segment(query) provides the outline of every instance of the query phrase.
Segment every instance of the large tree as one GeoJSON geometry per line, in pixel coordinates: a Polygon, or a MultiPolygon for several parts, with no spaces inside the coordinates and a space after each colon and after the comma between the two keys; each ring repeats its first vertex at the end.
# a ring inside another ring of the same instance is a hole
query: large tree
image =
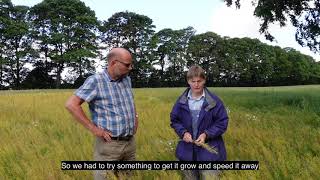
{"type": "Polygon", "coordinates": [[[32,7],[32,18],[34,22],[34,28],[36,32],[36,36],[39,41],[40,50],[53,62],[56,69],[56,87],[59,88],[61,81],[61,73],[67,65],[75,67],[79,72],[82,77],[84,64],[89,65],[91,63],[84,63],[91,57],[96,57],[96,43],[95,45],[96,38],[95,31],[98,25],[98,22],[94,12],[82,2],[78,0],[45,0],[40,3],[32,7]]]}
{"type": "Polygon", "coordinates": [[[191,26],[186,28],[178,30],[168,29],[170,28],[163,29],[158,32],[153,36],[152,41],[154,44],[154,58],[153,65],[157,65],[160,66],[159,74],[160,82],[160,86],[169,86],[180,85],[185,82],[184,74],[184,70],[186,66],[187,59],[187,55],[186,50],[188,46],[189,39],[194,35],[195,31],[191,26]]]}
{"type": "Polygon", "coordinates": [[[275,55],[272,50],[271,46],[265,44],[261,42],[257,39],[243,38],[233,38],[227,40],[227,59],[229,62],[230,68],[230,72],[233,76],[228,76],[230,82],[234,82],[234,80],[238,80],[238,85],[245,86],[255,86],[268,85],[271,76],[273,71],[273,64],[275,60],[275,55]]]}
{"type": "Polygon", "coordinates": [[[274,51],[276,57],[276,61],[273,67],[272,74],[270,78],[272,85],[290,85],[291,83],[290,73],[292,68],[292,64],[288,59],[288,53],[283,49],[278,46],[274,47],[273,48],[273,53],[274,51]]]}
{"type": "MultiPolygon", "coordinates": [[[[10,67],[7,72],[8,82],[13,88],[20,89],[20,84],[24,77],[25,77],[28,70],[24,65],[29,61],[34,53],[31,47],[32,43],[32,39],[30,35],[30,23],[28,17],[29,8],[25,6],[14,6],[10,0],[0,1],[1,18],[0,19],[1,25],[0,29],[1,37],[1,63],[6,65],[6,66],[10,67]]],[[[3,75],[3,70],[1,67],[1,75],[3,75]]]]}
{"type": "Polygon", "coordinates": [[[296,85],[299,84],[307,84],[308,81],[311,75],[311,65],[314,60],[313,59],[311,56],[304,55],[292,48],[285,48],[285,52],[286,50],[288,55],[288,60],[290,61],[292,65],[292,69],[290,69],[290,73],[289,75],[291,83],[296,85]]]}
{"type": "Polygon", "coordinates": [[[151,46],[150,42],[151,38],[154,33],[154,28],[153,21],[149,17],[131,12],[125,11],[127,12],[118,12],[111,16],[108,20],[103,23],[102,32],[102,38],[103,42],[107,44],[109,48],[116,47],[122,47],[126,48],[133,53],[134,59],[134,65],[135,67],[132,72],[133,86],[139,86],[146,85],[148,77],[152,68],[150,60],[151,60],[151,46]]]}
{"type": "Polygon", "coordinates": [[[0,2],[0,79],[0,87],[4,87],[2,86],[6,83],[10,83],[6,80],[8,80],[8,76],[7,73],[9,69],[8,66],[8,58],[5,53],[5,47],[6,49],[5,41],[6,43],[6,38],[4,33],[7,27],[9,22],[10,22],[10,18],[9,14],[10,10],[13,6],[10,0],[5,0],[0,2]]]}
{"type": "MultiPolygon", "coordinates": [[[[269,33],[269,25],[279,21],[281,27],[285,26],[289,19],[291,23],[296,29],[296,33],[295,38],[298,43],[303,46],[308,46],[312,51],[316,52],[320,52],[320,0],[252,0],[252,4],[255,6],[254,15],[262,20],[262,22],[260,25],[260,32],[264,34],[267,39],[272,41],[274,38],[271,31],[269,33]]],[[[224,0],[230,7],[234,2],[239,9],[241,5],[241,0],[224,0]]]]}
{"type": "Polygon", "coordinates": [[[188,65],[197,64],[201,65],[205,70],[207,73],[207,85],[210,86],[214,85],[217,81],[219,81],[222,74],[225,70],[223,69],[227,67],[228,66],[224,64],[225,60],[224,56],[223,58],[224,52],[222,52],[223,48],[223,39],[218,35],[212,32],[207,32],[205,33],[196,35],[191,38],[189,44],[188,51],[187,51],[190,56],[188,60],[188,65]]]}

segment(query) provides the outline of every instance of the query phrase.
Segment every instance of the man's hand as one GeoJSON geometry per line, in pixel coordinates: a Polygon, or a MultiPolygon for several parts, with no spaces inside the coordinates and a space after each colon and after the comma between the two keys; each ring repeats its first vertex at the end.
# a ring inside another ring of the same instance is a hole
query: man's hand
{"type": "Polygon", "coordinates": [[[200,146],[200,143],[205,143],[206,135],[207,134],[203,133],[196,139],[198,140],[195,140],[195,144],[199,146],[200,146]]]}
{"type": "Polygon", "coordinates": [[[184,141],[188,143],[192,143],[193,142],[191,134],[189,132],[185,132],[183,138],[184,141]]]}
{"type": "Polygon", "coordinates": [[[111,141],[111,136],[112,136],[111,132],[105,130],[101,128],[95,126],[92,128],[90,128],[90,130],[95,136],[103,138],[106,142],[107,142],[111,141]]]}

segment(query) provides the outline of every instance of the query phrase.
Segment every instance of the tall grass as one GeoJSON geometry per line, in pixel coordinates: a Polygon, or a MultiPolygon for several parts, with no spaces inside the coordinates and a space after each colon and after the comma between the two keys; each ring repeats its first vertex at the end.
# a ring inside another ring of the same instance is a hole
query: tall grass
{"type": "MultiPolygon", "coordinates": [[[[228,160],[260,160],[260,171],[225,171],[222,175],[221,179],[320,179],[319,169],[320,165],[320,86],[297,86],[292,87],[240,88],[209,88],[223,100],[230,117],[228,129],[224,137],[228,155],[228,160]]],[[[78,123],[76,123],[64,108],[65,101],[73,92],[68,90],[47,90],[43,91],[0,91],[0,179],[92,179],[92,171],[61,171],[60,166],[61,160],[92,160],[94,137],[78,123]]],[[[183,92],[184,88],[163,88],[159,89],[134,89],[135,99],[140,121],[138,131],[136,135],[137,151],[137,160],[176,160],[174,154],[177,137],[170,127],[169,113],[178,96],[183,92]]],[[[181,179],[181,174],[177,171],[136,171],[132,179],[181,179]]],[[[83,105],[87,112],[87,105],[83,105]]]]}

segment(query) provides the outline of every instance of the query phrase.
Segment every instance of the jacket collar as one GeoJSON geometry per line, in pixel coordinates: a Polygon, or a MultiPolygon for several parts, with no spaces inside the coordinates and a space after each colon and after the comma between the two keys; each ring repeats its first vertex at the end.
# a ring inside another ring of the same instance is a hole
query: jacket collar
{"type": "MultiPolygon", "coordinates": [[[[208,111],[216,106],[216,102],[212,97],[210,94],[211,94],[207,88],[205,86],[204,90],[205,94],[205,99],[203,107],[205,111],[208,111]]],[[[180,97],[179,102],[179,103],[183,104],[188,105],[188,101],[186,100],[188,100],[187,95],[188,97],[188,92],[190,91],[190,87],[186,89],[180,97]]]]}

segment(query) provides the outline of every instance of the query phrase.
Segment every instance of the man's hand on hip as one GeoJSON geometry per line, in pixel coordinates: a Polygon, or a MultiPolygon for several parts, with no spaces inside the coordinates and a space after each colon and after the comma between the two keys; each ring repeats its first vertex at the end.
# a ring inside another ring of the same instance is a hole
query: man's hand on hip
{"type": "Polygon", "coordinates": [[[95,127],[91,129],[91,131],[95,136],[103,138],[106,142],[112,141],[111,140],[111,136],[112,136],[111,132],[110,132],[99,127],[96,127],[95,125],[95,127]]]}

